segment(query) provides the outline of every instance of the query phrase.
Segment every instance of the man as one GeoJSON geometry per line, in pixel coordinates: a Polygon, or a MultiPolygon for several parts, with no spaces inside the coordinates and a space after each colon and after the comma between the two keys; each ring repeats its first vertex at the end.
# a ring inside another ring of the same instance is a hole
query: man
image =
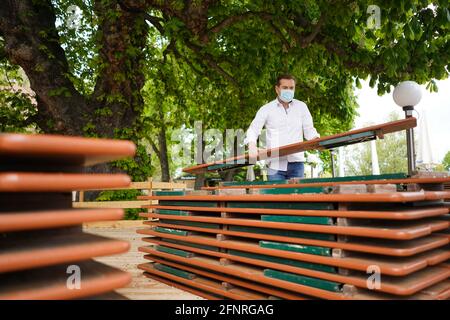
{"type": "MultiPolygon", "coordinates": [[[[247,131],[245,142],[249,144],[249,153],[250,161],[254,163],[258,152],[256,142],[264,126],[266,128],[267,148],[269,149],[303,141],[303,137],[307,140],[315,139],[320,137],[313,124],[312,118],[307,106],[304,102],[294,99],[295,86],[296,82],[292,75],[286,74],[278,77],[275,88],[277,98],[260,108],[247,131]]],[[[283,180],[298,177],[303,177],[304,173],[304,162],[305,160],[303,152],[270,159],[269,170],[268,174],[269,180],[283,180]]]]}

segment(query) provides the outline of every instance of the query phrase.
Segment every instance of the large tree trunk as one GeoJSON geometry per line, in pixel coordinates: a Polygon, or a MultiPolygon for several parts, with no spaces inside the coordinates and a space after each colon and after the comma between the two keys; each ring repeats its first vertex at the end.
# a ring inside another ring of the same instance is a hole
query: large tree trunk
{"type": "Polygon", "coordinates": [[[219,172],[220,178],[221,176],[222,181],[233,181],[234,175],[236,173],[237,169],[230,169],[225,171],[219,172]]]}
{"type": "Polygon", "coordinates": [[[162,125],[158,136],[159,147],[160,153],[159,157],[161,170],[161,180],[165,182],[171,181],[170,180],[170,173],[169,158],[167,146],[166,133],[166,129],[165,125],[162,125]]]}
{"type": "Polygon", "coordinates": [[[145,81],[143,66],[145,57],[144,50],[146,43],[148,27],[145,21],[143,13],[123,11],[116,0],[96,0],[94,7],[96,13],[99,18],[99,28],[98,28],[100,64],[99,75],[92,98],[93,109],[103,109],[107,108],[109,112],[102,116],[98,115],[95,118],[95,124],[98,132],[111,137],[115,135],[115,130],[132,127],[143,109],[143,99],[140,93],[145,81]],[[119,15],[115,18],[111,18],[111,13],[119,15]]]}
{"type": "Polygon", "coordinates": [[[205,186],[206,178],[204,173],[200,173],[202,174],[197,174],[196,177],[194,187],[195,190],[201,190],[201,188],[205,186]]]}
{"type": "Polygon", "coordinates": [[[89,113],[88,101],[77,91],[69,78],[69,69],[65,54],[59,43],[59,36],[55,27],[55,15],[50,1],[14,0],[3,0],[0,9],[0,34],[5,42],[5,51],[11,63],[20,65],[24,70],[29,78],[31,87],[36,94],[38,112],[35,121],[42,130],[47,133],[62,133],[72,135],[81,135],[84,124],[82,114],[89,113]]]}
{"type": "Polygon", "coordinates": [[[157,124],[156,128],[157,132],[157,140],[155,140],[148,134],[148,140],[150,143],[158,158],[160,164],[161,174],[161,181],[168,182],[170,181],[170,166],[168,149],[167,144],[167,138],[166,125],[163,112],[160,108],[157,113],[158,117],[156,122],[157,124]]]}
{"type": "Polygon", "coordinates": [[[0,9],[0,35],[5,39],[5,51],[9,60],[23,68],[36,95],[38,113],[34,120],[43,132],[70,135],[83,135],[85,126],[89,124],[94,135],[112,138],[121,134],[115,131],[132,126],[144,104],[139,92],[144,83],[142,68],[147,27],[142,13],[128,12],[121,10],[116,1],[96,1],[94,7],[99,22],[97,42],[98,40],[100,67],[94,93],[88,97],[81,95],[73,85],[68,63],[55,26],[56,17],[50,0],[3,0],[0,9]],[[122,54],[126,49],[135,48],[136,55],[122,54]],[[119,16],[114,19],[110,18],[111,10],[119,16]],[[109,109],[101,113],[95,111],[109,109]]]}
{"type": "MultiPolygon", "coordinates": [[[[99,66],[97,80],[92,96],[84,96],[77,91],[71,80],[72,75],[55,25],[56,18],[53,6],[50,0],[3,0],[0,6],[0,36],[4,39],[6,55],[11,62],[22,67],[30,81],[31,89],[35,92],[38,112],[33,120],[44,133],[49,133],[81,136],[86,134],[100,137],[128,139],[137,142],[132,130],[126,131],[122,129],[131,128],[144,106],[140,90],[144,84],[143,63],[147,29],[143,13],[123,11],[115,0],[104,1],[96,0],[94,6],[98,21],[98,34],[96,39],[99,50],[99,66]],[[136,54],[124,54],[125,50],[131,50],[136,54]],[[90,129],[86,131],[87,124],[90,129]]],[[[93,167],[85,168],[87,172],[101,173],[120,172],[120,169],[109,164],[102,164],[93,167]]]]}
{"type": "MultiPolygon", "coordinates": [[[[195,142],[195,148],[196,150],[195,155],[196,153],[195,159],[194,159],[197,164],[202,164],[203,162],[203,153],[205,149],[205,144],[203,140],[203,127],[202,127],[195,125],[195,135],[196,133],[195,142]]],[[[205,187],[206,177],[204,173],[200,173],[202,174],[197,174],[196,177],[194,187],[195,190],[200,190],[204,185],[205,187]]]]}

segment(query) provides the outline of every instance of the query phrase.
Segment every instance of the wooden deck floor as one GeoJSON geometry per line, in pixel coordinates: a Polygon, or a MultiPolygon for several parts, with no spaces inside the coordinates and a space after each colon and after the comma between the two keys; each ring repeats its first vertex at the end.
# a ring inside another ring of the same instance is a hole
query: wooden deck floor
{"type": "Polygon", "coordinates": [[[116,222],[107,222],[86,224],[83,228],[85,232],[91,233],[111,238],[122,239],[130,242],[131,246],[130,251],[125,254],[107,257],[96,258],[96,260],[111,266],[119,268],[132,274],[132,281],[128,287],[117,290],[117,292],[132,300],[203,300],[203,298],[145,277],[141,270],[137,269],[137,265],[141,263],[148,262],[148,260],[143,259],[143,253],[138,252],[138,247],[146,244],[141,240],[141,236],[136,233],[137,228],[142,228],[142,221],[118,221],[116,222]]]}

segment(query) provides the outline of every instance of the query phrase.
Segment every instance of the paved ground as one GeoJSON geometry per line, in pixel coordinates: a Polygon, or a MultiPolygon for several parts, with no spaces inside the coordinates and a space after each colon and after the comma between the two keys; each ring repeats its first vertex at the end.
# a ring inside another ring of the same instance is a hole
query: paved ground
{"type": "Polygon", "coordinates": [[[95,259],[101,262],[127,271],[132,274],[132,281],[128,287],[116,291],[132,300],[202,300],[203,298],[156,281],[143,276],[141,271],[136,266],[141,263],[148,262],[148,260],[143,259],[143,253],[138,252],[138,247],[146,244],[141,240],[141,236],[136,233],[137,228],[142,228],[140,221],[119,221],[113,222],[91,223],[84,226],[84,231],[106,237],[125,240],[131,242],[131,248],[129,252],[125,254],[95,259]]]}

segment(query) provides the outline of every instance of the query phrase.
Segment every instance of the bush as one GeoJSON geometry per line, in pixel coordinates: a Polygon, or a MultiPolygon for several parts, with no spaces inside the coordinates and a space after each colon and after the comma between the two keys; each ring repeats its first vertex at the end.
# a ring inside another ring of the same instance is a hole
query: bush
{"type": "MultiPolygon", "coordinates": [[[[136,200],[137,196],[143,195],[142,190],[110,190],[106,191],[102,191],[95,201],[125,201],[136,200]]],[[[143,210],[138,208],[136,209],[125,209],[125,213],[124,218],[126,220],[143,220],[144,218],[139,217],[139,213],[143,210]]]]}

